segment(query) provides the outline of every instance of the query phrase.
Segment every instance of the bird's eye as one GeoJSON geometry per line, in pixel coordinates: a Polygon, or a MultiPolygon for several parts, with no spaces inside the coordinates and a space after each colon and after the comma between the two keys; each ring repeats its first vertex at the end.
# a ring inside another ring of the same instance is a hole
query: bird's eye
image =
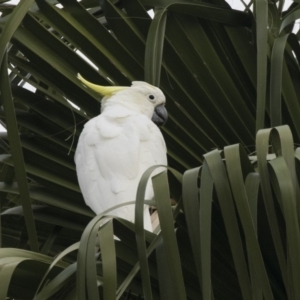
{"type": "Polygon", "coordinates": [[[155,96],[153,95],[149,95],[148,97],[152,102],[155,98],[155,96]]]}

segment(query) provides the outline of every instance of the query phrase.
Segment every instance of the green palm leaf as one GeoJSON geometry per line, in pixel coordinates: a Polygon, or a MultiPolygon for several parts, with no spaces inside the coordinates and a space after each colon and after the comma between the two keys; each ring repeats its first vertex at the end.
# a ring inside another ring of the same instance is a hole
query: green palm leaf
{"type": "Polygon", "coordinates": [[[284,11],[283,1],[254,1],[254,15],[248,6],[245,12],[234,10],[223,0],[198,2],[157,0],[100,1],[84,0],[80,2],[68,0],[23,1],[16,8],[0,1],[1,107],[0,120],[7,130],[0,135],[0,199],[1,219],[0,280],[1,284],[0,299],[209,299],[299,299],[299,285],[299,167],[300,151],[293,146],[299,143],[299,41],[293,25],[299,17],[299,5],[295,2],[284,11]],[[169,121],[162,130],[168,149],[169,170],[153,178],[156,198],[151,204],[156,206],[160,224],[154,234],[143,230],[144,187],[152,171],[145,174],[137,193],[136,224],[104,216],[96,216],[85,204],[78,185],[73,158],[78,138],[85,122],[100,113],[100,96],[86,88],[76,77],[78,73],[95,83],[106,85],[129,85],[132,80],[145,80],[160,87],[166,95],[169,121]],[[146,12],[154,8],[155,16],[153,21],[146,12]],[[170,193],[177,204],[172,208],[170,204],[170,193]]]}

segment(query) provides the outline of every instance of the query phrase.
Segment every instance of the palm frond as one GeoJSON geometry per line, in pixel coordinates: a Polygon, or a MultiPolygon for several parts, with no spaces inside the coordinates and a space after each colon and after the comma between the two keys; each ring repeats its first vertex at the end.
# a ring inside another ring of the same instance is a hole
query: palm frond
{"type": "Polygon", "coordinates": [[[0,280],[4,287],[0,292],[0,298],[35,299],[92,299],[230,299],[299,299],[299,263],[299,149],[294,150],[300,138],[299,115],[299,38],[293,26],[299,17],[299,4],[295,2],[284,11],[283,1],[254,1],[254,14],[247,5],[244,12],[234,10],[223,0],[196,2],[130,0],[122,1],[99,1],[42,0],[24,0],[14,7],[0,0],[1,115],[0,119],[7,131],[0,134],[0,199],[1,219],[0,280]],[[161,231],[157,235],[144,231],[139,206],[143,207],[143,195],[140,189],[135,225],[113,218],[104,225],[102,216],[97,216],[85,205],[78,185],[73,159],[78,138],[85,122],[100,112],[100,97],[81,83],[76,76],[78,72],[94,83],[105,85],[129,85],[132,80],[145,80],[160,87],[166,95],[169,121],[162,131],[168,147],[169,174],[164,173],[155,178],[156,202],[161,231]],[[174,210],[175,232],[169,192],[178,204],[174,210]],[[153,8],[156,13],[153,21],[146,11],[153,8]]]}

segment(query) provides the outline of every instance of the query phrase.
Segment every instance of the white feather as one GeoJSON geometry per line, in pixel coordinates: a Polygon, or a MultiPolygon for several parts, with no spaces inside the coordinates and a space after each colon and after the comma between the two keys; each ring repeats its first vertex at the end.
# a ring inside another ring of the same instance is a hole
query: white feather
{"type": "MultiPolygon", "coordinates": [[[[160,129],[150,120],[156,105],[164,104],[165,98],[161,90],[143,82],[134,82],[132,87],[122,90],[109,97],[104,98],[102,104],[102,113],[96,117],[87,122],[80,136],[75,156],[78,181],[86,203],[97,214],[118,204],[135,200],[138,184],[143,173],[151,166],[159,164],[167,165],[166,148],[160,129]],[[155,95],[155,101],[149,101],[148,94],[155,95]]],[[[134,206],[132,205],[115,210],[111,214],[134,222],[134,206]]],[[[145,229],[152,230],[151,222],[148,208],[145,207],[144,215],[145,229]]],[[[150,181],[146,191],[145,199],[151,199],[154,195],[150,181]]]]}

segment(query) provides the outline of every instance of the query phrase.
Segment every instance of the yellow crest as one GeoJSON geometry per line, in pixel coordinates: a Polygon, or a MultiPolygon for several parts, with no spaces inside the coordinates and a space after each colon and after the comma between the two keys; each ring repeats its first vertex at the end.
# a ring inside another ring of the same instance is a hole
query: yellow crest
{"type": "Polygon", "coordinates": [[[90,82],[85,79],[78,73],[77,76],[78,79],[88,87],[100,94],[104,96],[108,96],[113,94],[114,93],[127,88],[128,87],[116,86],[103,86],[94,84],[90,82]]]}

